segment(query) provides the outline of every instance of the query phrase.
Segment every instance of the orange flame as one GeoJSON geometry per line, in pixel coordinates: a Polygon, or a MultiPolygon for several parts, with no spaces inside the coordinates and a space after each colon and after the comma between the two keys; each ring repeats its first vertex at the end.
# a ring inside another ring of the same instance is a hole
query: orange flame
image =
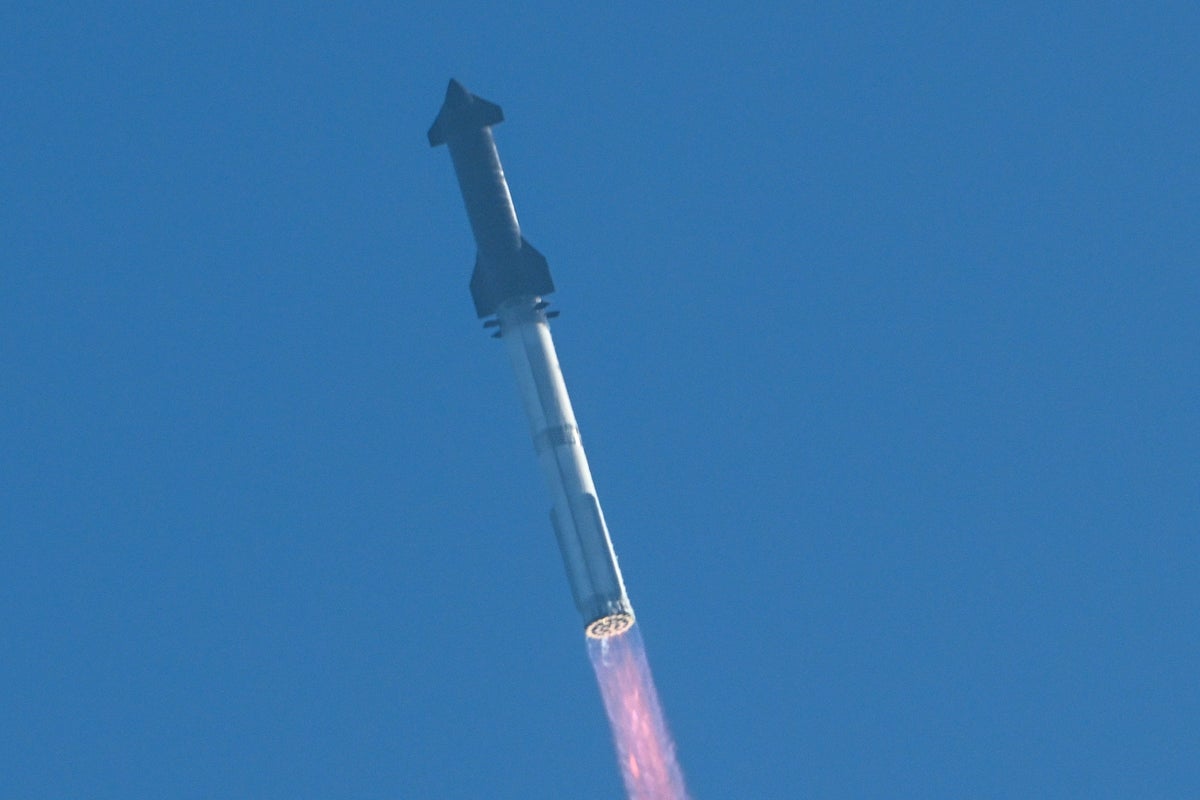
{"type": "Polygon", "coordinates": [[[588,639],[589,654],[595,671],[611,726],[629,800],[687,800],[688,796],[681,771],[675,757],[674,745],[665,723],[639,631],[636,625],[623,634],[604,639],[588,639]]]}

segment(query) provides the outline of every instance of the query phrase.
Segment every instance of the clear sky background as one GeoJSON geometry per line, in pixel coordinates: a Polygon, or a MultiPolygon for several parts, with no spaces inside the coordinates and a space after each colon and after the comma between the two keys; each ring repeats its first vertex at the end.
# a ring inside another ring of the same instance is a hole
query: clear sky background
{"type": "Polygon", "coordinates": [[[689,782],[697,798],[1179,798],[1200,796],[1200,45],[1200,7],[1189,3],[968,4],[590,4],[524,3],[4,4],[0,12],[0,795],[4,798],[619,798],[621,790],[603,713],[547,516],[549,504],[503,350],[477,324],[467,288],[475,251],[447,152],[424,140],[451,75],[507,112],[496,136],[526,236],[547,256],[559,288],[554,333],[609,523],[689,782]]]}

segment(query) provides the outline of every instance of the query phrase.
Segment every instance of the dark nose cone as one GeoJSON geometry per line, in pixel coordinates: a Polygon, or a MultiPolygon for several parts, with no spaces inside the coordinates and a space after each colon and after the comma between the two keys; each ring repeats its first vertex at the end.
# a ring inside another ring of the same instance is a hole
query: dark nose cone
{"type": "Polygon", "coordinates": [[[461,83],[452,78],[449,82],[444,101],[444,107],[448,109],[453,109],[460,108],[470,103],[472,96],[461,83]]]}
{"type": "Polygon", "coordinates": [[[457,80],[451,79],[447,88],[444,103],[428,134],[430,145],[436,146],[447,142],[448,138],[456,134],[473,131],[500,123],[504,119],[502,111],[499,106],[472,94],[457,80]]]}

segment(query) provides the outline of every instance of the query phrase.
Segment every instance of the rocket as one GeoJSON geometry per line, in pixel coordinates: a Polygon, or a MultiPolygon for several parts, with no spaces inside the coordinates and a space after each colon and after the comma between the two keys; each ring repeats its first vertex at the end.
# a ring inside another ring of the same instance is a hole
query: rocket
{"type": "Polygon", "coordinates": [[[547,321],[557,315],[543,298],[555,290],[546,259],[522,236],[491,128],[504,120],[501,107],[469,93],[458,81],[450,80],[443,105],[427,135],[431,146],[447,144],[478,250],[470,287],[476,313],[504,344],[515,375],[541,469],[553,499],[552,522],[576,606],[583,619],[586,636],[597,639],[618,635],[633,625],[634,617],[600,505],[547,321]]]}

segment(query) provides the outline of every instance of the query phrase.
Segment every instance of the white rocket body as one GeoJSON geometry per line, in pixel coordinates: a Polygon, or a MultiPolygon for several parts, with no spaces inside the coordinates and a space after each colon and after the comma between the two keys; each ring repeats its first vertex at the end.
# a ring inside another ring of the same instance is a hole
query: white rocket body
{"type": "Polygon", "coordinates": [[[634,618],[598,499],[546,317],[538,298],[523,298],[506,303],[497,310],[499,333],[512,363],[541,468],[554,501],[551,516],[576,606],[583,617],[587,636],[601,639],[621,633],[633,625],[634,618]]]}

